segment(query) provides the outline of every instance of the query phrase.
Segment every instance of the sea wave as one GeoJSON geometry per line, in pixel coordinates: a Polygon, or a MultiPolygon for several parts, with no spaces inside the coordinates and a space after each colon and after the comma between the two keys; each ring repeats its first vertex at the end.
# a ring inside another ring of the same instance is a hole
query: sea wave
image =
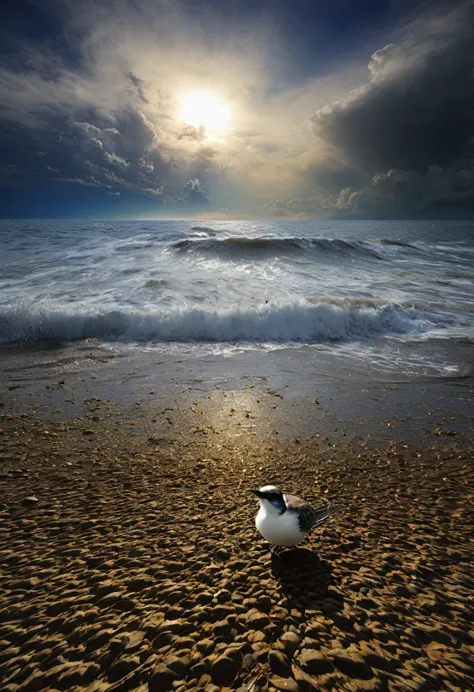
{"type": "Polygon", "coordinates": [[[333,255],[337,257],[346,256],[384,260],[382,243],[367,241],[320,238],[307,238],[291,237],[281,238],[247,237],[242,237],[182,239],[171,244],[173,250],[179,253],[187,253],[197,255],[236,259],[253,257],[262,258],[299,254],[323,254],[324,256],[333,255]]]}
{"type": "Polygon", "coordinates": [[[385,335],[424,331],[430,328],[432,316],[416,309],[394,304],[363,306],[357,304],[341,306],[322,302],[316,303],[303,300],[288,304],[268,304],[245,310],[232,310],[177,309],[165,311],[119,310],[104,312],[93,311],[73,312],[63,309],[14,308],[0,311],[0,343],[51,341],[62,342],[96,338],[106,341],[205,342],[234,342],[238,341],[281,342],[293,341],[310,342],[361,340],[385,335]]]}

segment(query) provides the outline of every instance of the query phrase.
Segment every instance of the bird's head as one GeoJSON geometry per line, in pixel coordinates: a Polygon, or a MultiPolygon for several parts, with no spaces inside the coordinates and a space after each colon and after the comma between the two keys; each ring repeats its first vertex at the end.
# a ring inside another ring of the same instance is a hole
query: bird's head
{"type": "Polygon", "coordinates": [[[284,513],[286,506],[284,495],[282,491],[279,487],[272,485],[266,485],[257,490],[250,491],[258,498],[260,505],[266,509],[270,513],[278,515],[284,513]]]}

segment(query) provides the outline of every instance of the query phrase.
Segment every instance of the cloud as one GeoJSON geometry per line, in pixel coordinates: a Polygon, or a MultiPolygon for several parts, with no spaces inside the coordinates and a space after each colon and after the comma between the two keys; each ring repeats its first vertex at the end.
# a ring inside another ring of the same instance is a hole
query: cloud
{"type": "Polygon", "coordinates": [[[337,197],[329,197],[322,202],[322,209],[343,217],[358,217],[392,218],[412,216],[417,217],[423,216],[440,217],[465,213],[474,213],[474,161],[463,160],[455,163],[452,167],[443,169],[439,166],[431,166],[423,176],[415,171],[406,171],[394,169],[376,174],[369,185],[358,189],[344,188],[337,197]]]}
{"type": "Polygon", "coordinates": [[[474,131],[474,50],[471,37],[473,1],[425,4],[424,15],[370,38],[372,48],[360,47],[351,54],[325,61],[325,71],[308,78],[312,56],[307,56],[308,64],[292,65],[306,75],[300,81],[284,82],[281,75],[292,62],[292,52],[271,12],[240,14],[226,2],[227,23],[213,5],[201,4],[196,15],[177,0],[108,1],[43,0],[38,11],[50,14],[59,28],[57,38],[10,40],[11,50],[0,66],[0,181],[25,180],[28,186],[38,181],[89,187],[114,197],[136,197],[166,213],[170,209],[208,213],[269,215],[281,218],[307,218],[335,216],[426,214],[449,208],[470,210],[474,131]],[[195,89],[210,90],[230,108],[231,128],[224,133],[208,133],[179,121],[181,97],[195,89]]]}
{"type": "Polygon", "coordinates": [[[62,183],[74,184],[78,184],[85,187],[95,187],[99,188],[104,187],[110,189],[110,186],[105,186],[100,182],[92,176],[89,176],[85,178],[66,178],[60,177],[53,179],[56,181],[62,183]]]}
{"type": "Polygon", "coordinates": [[[190,16],[188,7],[177,1],[155,0],[80,2],[45,0],[37,10],[51,15],[60,30],[60,40],[11,40],[11,54],[0,66],[0,153],[11,161],[34,177],[61,170],[61,179],[89,181],[93,178],[106,192],[112,186],[116,191],[155,199],[158,205],[165,199],[180,198],[188,181],[198,179],[207,196],[189,189],[187,195],[199,203],[219,208],[240,205],[249,207],[271,195],[289,191],[300,194],[301,174],[305,167],[309,149],[314,148],[314,139],[305,122],[308,112],[343,93],[353,77],[319,78],[297,85],[276,88],[279,66],[291,62],[270,10],[240,14],[228,4],[224,14],[202,5],[197,16],[190,16]],[[180,101],[188,91],[210,90],[227,105],[231,114],[231,128],[221,136],[207,137],[206,132],[179,121],[180,101]],[[44,153],[42,168],[35,168],[30,161],[38,150],[44,153]]]}
{"type": "Polygon", "coordinates": [[[307,168],[307,176],[314,181],[314,193],[306,197],[286,198],[268,203],[264,206],[272,215],[291,218],[300,211],[316,217],[378,218],[439,216],[474,213],[473,187],[474,167],[474,46],[472,35],[474,2],[453,2],[448,10],[442,6],[398,30],[397,42],[390,42],[373,53],[368,64],[369,82],[350,92],[345,98],[326,105],[308,118],[320,148],[307,168]]]}
{"type": "Polygon", "coordinates": [[[392,169],[413,170],[422,174],[432,165],[446,166],[461,157],[471,145],[471,139],[474,133],[474,44],[472,37],[474,6],[471,1],[460,5],[455,3],[453,10],[424,19],[409,27],[398,43],[390,43],[373,54],[368,66],[370,78],[366,85],[353,91],[346,99],[326,106],[315,113],[310,119],[317,135],[355,168],[372,176],[376,171],[392,169]]]}
{"type": "Polygon", "coordinates": [[[182,193],[179,197],[171,198],[167,198],[165,201],[168,210],[200,211],[209,207],[210,201],[207,193],[203,188],[200,180],[196,178],[191,180],[190,180],[183,186],[182,193]]]}

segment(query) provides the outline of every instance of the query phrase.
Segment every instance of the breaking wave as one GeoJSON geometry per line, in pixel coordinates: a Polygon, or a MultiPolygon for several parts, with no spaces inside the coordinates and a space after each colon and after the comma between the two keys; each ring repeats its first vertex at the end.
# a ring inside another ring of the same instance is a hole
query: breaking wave
{"type": "Polygon", "coordinates": [[[394,304],[366,306],[355,303],[342,306],[322,302],[314,303],[302,300],[292,304],[264,305],[248,310],[216,310],[188,309],[161,311],[120,310],[105,312],[69,312],[65,310],[27,308],[9,309],[0,313],[0,342],[11,343],[20,341],[33,342],[49,340],[60,342],[97,338],[107,341],[202,342],[234,342],[238,341],[275,342],[293,341],[312,342],[355,340],[393,334],[424,331],[432,326],[432,316],[419,310],[394,304]]]}
{"type": "Polygon", "coordinates": [[[211,238],[204,238],[179,240],[171,245],[176,252],[207,256],[236,259],[244,257],[258,257],[263,258],[280,255],[309,254],[315,255],[319,254],[332,255],[339,257],[346,255],[364,258],[384,260],[382,245],[374,242],[367,241],[320,238],[314,239],[293,237],[281,238],[243,237],[211,238]]]}

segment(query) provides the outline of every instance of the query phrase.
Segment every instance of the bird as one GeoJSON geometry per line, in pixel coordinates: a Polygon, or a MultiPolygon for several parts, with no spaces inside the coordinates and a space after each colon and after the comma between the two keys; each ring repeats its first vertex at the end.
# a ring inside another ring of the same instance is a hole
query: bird
{"type": "Polygon", "coordinates": [[[302,499],[293,495],[285,494],[278,486],[266,485],[259,489],[250,491],[258,498],[260,505],[255,521],[256,528],[265,540],[272,544],[272,553],[279,547],[292,548],[304,541],[310,532],[321,524],[329,517],[342,509],[342,505],[334,505],[326,508],[316,509],[302,499]]]}

